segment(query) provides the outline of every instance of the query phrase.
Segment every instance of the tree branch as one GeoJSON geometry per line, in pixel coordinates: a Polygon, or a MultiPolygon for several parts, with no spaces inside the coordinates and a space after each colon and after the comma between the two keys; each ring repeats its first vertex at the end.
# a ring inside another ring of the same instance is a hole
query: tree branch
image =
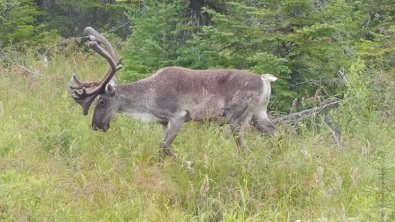
{"type": "Polygon", "coordinates": [[[299,112],[281,116],[276,118],[271,121],[275,125],[291,123],[295,123],[300,121],[306,118],[311,115],[322,112],[327,110],[336,108],[338,107],[341,100],[337,100],[332,102],[321,105],[299,112]]]}

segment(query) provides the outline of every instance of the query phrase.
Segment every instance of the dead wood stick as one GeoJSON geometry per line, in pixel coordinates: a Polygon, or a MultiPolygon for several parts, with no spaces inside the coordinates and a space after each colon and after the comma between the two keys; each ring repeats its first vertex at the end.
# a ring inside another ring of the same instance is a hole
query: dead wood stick
{"type": "Polygon", "coordinates": [[[337,100],[332,102],[321,105],[299,112],[281,116],[276,118],[271,121],[274,125],[290,123],[295,123],[300,121],[306,118],[311,115],[322,112],[327,110],[336,108],[338,107],[341,100],[337,100]]]}

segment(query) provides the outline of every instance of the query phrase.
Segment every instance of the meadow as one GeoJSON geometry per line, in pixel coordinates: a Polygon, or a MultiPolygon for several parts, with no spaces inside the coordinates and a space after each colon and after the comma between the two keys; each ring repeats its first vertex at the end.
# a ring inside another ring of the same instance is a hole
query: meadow
{"type": "Polygon", "coordinates": [[[368,86],[355,84],[354,91],[338,109],[330,112],[341,132],[341,148],[335,144],[328,129],[313,117],[298,124],[297,130],[279,127],[275,137],[268,137],[251,130],[247,136],[248,145],[246,151],[239,151],[227,126],[191,123],[185,124],[172,146],[180,161],[167,158],[163,165],[159,164],[158,151],[162,128],[158,125],[138,122],[126,116],[119,115],[114,119],[108,132],[95,132],[90,129],[92,109],[87,117],[82,115],[82,109],[70,97],[71,91],[66,84],[74,72],[83,80],[95,80],[101,77],[107,66],[100,57],[76,51],[72,56],[57,54],[51,55],[46,69],[33,52],[23,57],[26,66],[40,73],[34,77],[12,64],[1,66],[0,74],[0,221],[390,221],[395,220],[395,152],[394,107],[395,89],[391,70],[376,75],[381,85],[368,86]],[[180,163],[187,160],[194,162],[194,169],[189,171],[180,163]],[[379,106],[370,105],[369,100],[380,100],[379,106]]]}

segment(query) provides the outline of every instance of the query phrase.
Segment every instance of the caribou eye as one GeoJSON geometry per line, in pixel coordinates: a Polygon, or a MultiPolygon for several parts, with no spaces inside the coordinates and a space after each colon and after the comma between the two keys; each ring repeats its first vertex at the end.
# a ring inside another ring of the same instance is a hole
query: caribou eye
{"type": "Polygon", "coordinates": [[[101,99],[99,101],[98,99],[98,104],[101,106],[105,106],[106,105],[106,101],[101,99]]]}

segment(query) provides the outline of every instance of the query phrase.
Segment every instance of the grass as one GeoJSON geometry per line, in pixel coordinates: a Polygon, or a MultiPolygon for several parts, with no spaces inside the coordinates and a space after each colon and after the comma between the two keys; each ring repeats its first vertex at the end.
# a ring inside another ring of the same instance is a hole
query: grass
{"type": "MultiPolygon", "coordinates": [[[[195,165],[193,171],[189,173],[181,163],[168,159],[162,167],[158,162],[158,148],[161,137],[160,125],[141,123],[120,115],[115,118],[108,133],[94,132],[89,129],[92,112],[85,118],[81,109],[70,97],[71,92],[65,84],[75,72],[82,80],[97,79],[105,70],[105,65],[100,58],[75,53],[73,57],[52,56],[47,69],[31,56],[26,56],[27,65],[40,71],[39,78],[31,78],[16,67],[2,67],[0,73],[0,220],[5,221],[229,221],[321,221],[325,218],[329,221],[390,221],[395,219],[394,184],[395,133],[391,109],[371,112],[359,125],[346,124],[342,132],[343,148],[338,148],[332,141],[329,132],[324,127],[317,131],[301,125],[301,132],[297,133],[279,129],[277,137],[269,138],[252,131],[248,133],[248,152],[242,152],[238,150],[228,128],[206,124],[186,123],[173,145],[173,149],[181,160],[191,160],[195,165]]],[[[387,106],[394,105],[392,86],[388,85],[384,96],[387,106]]],[[[333,115],[341,115],[340,110],[333,115]]],[[[339,123],[344,125],[339,116],[339,123]]]]}

